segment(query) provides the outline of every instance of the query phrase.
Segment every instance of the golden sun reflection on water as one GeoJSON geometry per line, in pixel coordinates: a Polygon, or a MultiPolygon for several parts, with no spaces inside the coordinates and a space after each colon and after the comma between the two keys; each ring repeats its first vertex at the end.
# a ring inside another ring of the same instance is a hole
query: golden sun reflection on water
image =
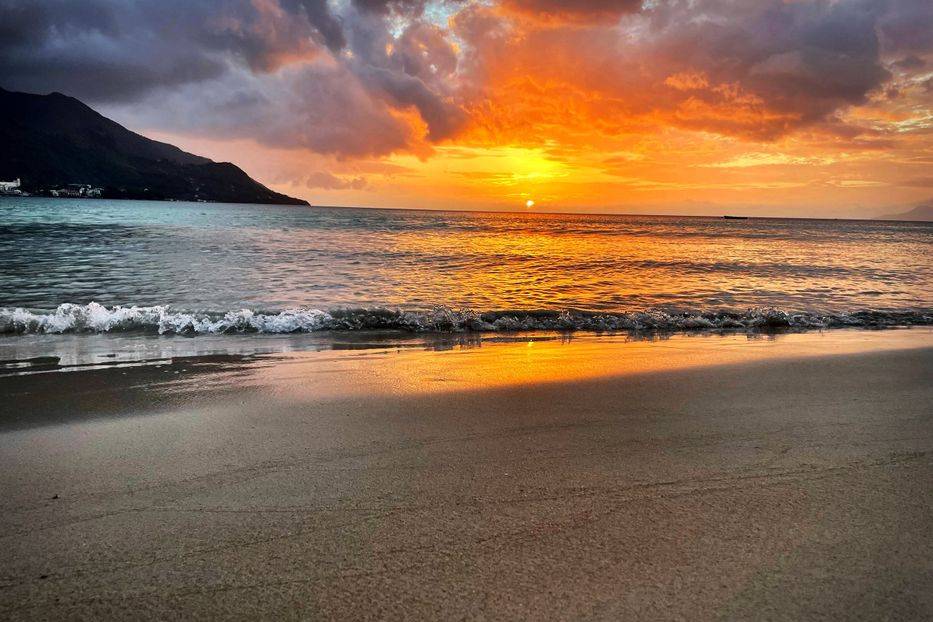
{"type": "MultiPolygon", "coordinates": [[[[865,232],[872,225],[757,221],[688,220],[657,218],[580,217],[525,211],[507,214],[392,215],[412,221],[396,226],[392,218],[366,235],[345,235],[339,230],[309,231],[306,236],[288,231],[275,255],[288,259],[273,266],[276,278],[289,283],[294,272],[295,300],[313,283],[322,289],[333,280],[342,299],[328,299],[326,303],[429,309],[434,305],[478,310],[586,309],[596,311],[640,311],[665,305],[707,310],[719,307],[737,309],[773,306],[790,310],[846,310],[922,306],[931,288],[919,275],[914,258],[928,248],[919,231],[912,230],[894,245],[888,237],[865,232]],[[352,246],[367,278],[354,278],[353,267],[330,263],[318,274],[307,275],[317,257],[295,264],[309,246],[328,260],[332,253],[352,246]]],[[[265,240],[275,246],[280,240],[265,240]]]]}

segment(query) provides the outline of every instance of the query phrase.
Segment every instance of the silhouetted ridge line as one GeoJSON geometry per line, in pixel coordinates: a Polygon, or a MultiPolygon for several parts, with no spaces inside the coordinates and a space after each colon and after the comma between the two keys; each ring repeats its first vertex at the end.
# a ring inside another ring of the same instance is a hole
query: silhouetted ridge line
{"type": "Polygon", "coordinates": [[[188,153],[172,145],[152,140],[131,131],[103,116],[75,98],[58,93],[39,95],[6,91],[0,87],[0,180],[21,179],[23,192],[45,194],[54,188],[80,184],[102,188],[102,198],[113,198],[307,205],[306,201],[275,192],[249,177],[243,170],[231,163],[218,163],[204,157],[188,153]]]}

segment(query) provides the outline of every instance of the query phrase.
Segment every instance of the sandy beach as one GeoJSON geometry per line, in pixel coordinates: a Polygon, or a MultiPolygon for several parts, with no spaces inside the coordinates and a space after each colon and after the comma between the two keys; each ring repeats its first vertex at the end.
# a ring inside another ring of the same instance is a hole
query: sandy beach
{"type": "Polygon", "coordinates": [[[642,341],[619,337],[481,339],[474,342],[298,350],[255,356],[177,356],[137,366],[93,365],[63,371],[39,357],[17,371],[43,372],[0,377],[1,617],[11,619],[309,618],[314,619],[920,619],[933,617],[933,330],[922,328],[890,331],[828,331],[770,337],[698,336],[642,341]]]}

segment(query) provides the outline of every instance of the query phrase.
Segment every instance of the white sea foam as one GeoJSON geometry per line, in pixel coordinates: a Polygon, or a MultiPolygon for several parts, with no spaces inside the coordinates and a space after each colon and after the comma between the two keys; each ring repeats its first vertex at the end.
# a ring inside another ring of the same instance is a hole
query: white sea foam
{"type": "Polygon", "coordinates": [[[599,313],[579,311],[503,311],[479,312],[438,307],[428,311],[406,311],[381,308],[330,310],[299,308],[273,312],[258,312],[247,309],[225,312],[188,312],[164,306],[123,306],[107,307],[93,302],[86,305],[65,303],[50,311],[30,310],[19,308],[0,308],[0,334],[108,333],[121,331],[179,335],[255,333],[283,334],[328,331],[401,330],[413,332],[520,331],[540,330],[614,332],[635,331],[695,331],[728,329],[761,330],[785,328],[873,327],[933,324],[933,310],[888,311],[868,310],[834,314],[798,313],[769,308],[732,312],[717,311],[676,313],[661,310],[621,313],[599,313]]]}

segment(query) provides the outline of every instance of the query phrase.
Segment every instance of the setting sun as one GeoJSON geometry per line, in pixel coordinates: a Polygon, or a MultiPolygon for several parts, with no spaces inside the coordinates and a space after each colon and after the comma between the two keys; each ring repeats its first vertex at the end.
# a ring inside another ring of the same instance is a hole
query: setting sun
{"type": "Polygon", "coordinates": [[[528,209],[530,209],[534,207],[535,203],[533,200],[529,199],[525,202],[525,207],[528,209]]]}

